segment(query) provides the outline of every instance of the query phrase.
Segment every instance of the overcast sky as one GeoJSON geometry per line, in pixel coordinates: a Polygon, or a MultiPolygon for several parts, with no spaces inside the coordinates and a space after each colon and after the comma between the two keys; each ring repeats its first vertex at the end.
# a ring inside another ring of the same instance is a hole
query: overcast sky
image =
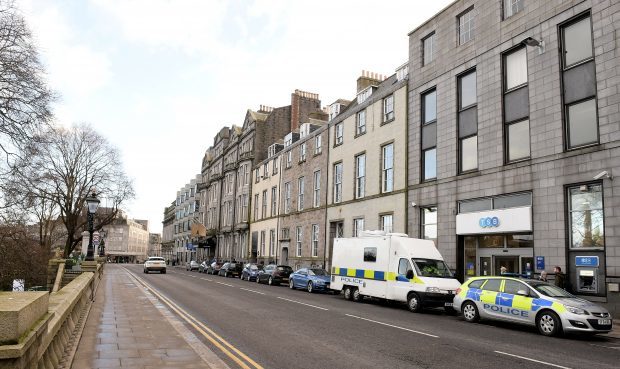
{"type": "Polygon", "coordinates": [[[18,0],[17,4],[24,14],[32,30],[48,74],[48,83],[62,97],[54,107],[57,124],[69,126],[77,122],[88,122],[121,151],[126,172],[133,179],[137,197],[126,206],[130,217],[149,220],[151,232],[161,233],[164,207],[176,198],[176,192],[200,171],[202,157],[221,126],[242,125],[247,108],[258,109],[259,105],[276,107],[290,104],[290,94],[296,89],[318,93],[324,107],[339,98],[351,99],[355,95],[356,81],[363,69],[389,76],[407,60],[409,32],[449,4],[453,0],[341,1],[301,1],[279,0],[268,1],[164,0],[18,0]]]}

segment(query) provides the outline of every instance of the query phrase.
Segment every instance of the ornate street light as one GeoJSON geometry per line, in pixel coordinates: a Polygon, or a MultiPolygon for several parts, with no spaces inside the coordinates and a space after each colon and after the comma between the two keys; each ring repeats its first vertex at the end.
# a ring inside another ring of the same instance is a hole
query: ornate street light
{"type": "Polygon", "coordinates": [[[88,207],[88,212],[87,216],[88,222],[89,242],[86,256],[85,261],[94,261],[93,233],[94,232],[93,227],[94,214],[95,214],[99,205],[100,201],[97,197],[94,189],[90,196],[85,199],[88,207]]]}

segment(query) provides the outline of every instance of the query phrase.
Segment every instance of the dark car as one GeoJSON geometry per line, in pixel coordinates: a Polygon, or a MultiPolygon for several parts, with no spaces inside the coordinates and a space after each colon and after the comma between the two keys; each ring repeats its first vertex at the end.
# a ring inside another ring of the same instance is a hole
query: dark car
{"type": "Polygon", "coordinates": [[[207,274],[211,274],[213,275],[218,274],[218,273],[221,268],[223,264],[221,262],[217,261],[212,263],[211,263],[206,272],[207,274]]]}
{"type": "Polygon", "coordinates": [[[243,267],[244,266],[240,263],[236,262],[232,262],[228,263],[225,263],[219,271],[218,275],[220,276],[229,277],[239,277],[241,274],[243,267]]]}
{"type": "Polygon", "coordinates": [[[310,293],[321,290],[324,291],[329,291],[330,279],[330,274],[323,269],[317,268],[301,268],[290,275],[289,286],[291,289],[300,288],[304,288],[310,293]]]}
{"type": "Polygon", "coordinates": [[[259,272],[263,269],[263,266],[257,264],[250,263],[246,264],[242,271],[241,276],[241,280],[253,281],[254,280],[255,281],[259,272]]]}
{"type": "Polygon", "coordinates": [[[290,266],[284,265],[275,265],[271,264],[266,266],[264,270],[260,271],[257,277],[257,283],[265,282],[270,285],[277,285],[281,283],[288,283],[290,274],[294,271],[290,266]]]}

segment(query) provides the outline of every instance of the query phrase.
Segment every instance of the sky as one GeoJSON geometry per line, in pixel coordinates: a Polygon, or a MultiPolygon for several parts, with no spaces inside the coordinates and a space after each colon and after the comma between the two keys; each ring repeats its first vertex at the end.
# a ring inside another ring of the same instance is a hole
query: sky
{"type": "Polygon", "coordinates": [[[218,131],[225,126],[242,125],[247,109],[257,110],[260,105],[278,107],[290,104],[290,94],[296,89],[319,94],[323,107],[341,98],[352,99],[356,92],[356,80],[364,70],[389,76],[408,59],[408,33],[448,5],[454,0],[336,1],[232,0],[16,0],[32,32],[46,69],[48,85],[61,97],[54,105],[55,124],[67,127],[77,123],[88,123],[120,150],[126,174],[133,179],[136,197],[124,206],[131,218],[148,219],[150,232],[161,234],[164,208],[176,199],[176,192],[199,173],[203,156],[218,131]]]}

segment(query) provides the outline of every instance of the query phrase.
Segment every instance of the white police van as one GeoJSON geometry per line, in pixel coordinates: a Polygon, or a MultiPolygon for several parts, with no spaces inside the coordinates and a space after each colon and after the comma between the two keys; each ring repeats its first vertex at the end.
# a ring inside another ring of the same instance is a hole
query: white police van
{"type": "Polygon", "coordinates": [[[406,302],[411,311],[418,312],[424,307],[445,307],[448,312],[453,312],[452,305],[454,294],[460,283],[455,279],[432,241],[410,238],[406,234],[386,233],[382,231],[364,231],[359,238],[334,238],[332,261],[332,274],[330,288],[337,291],[343,291],[346,299],[360,301],[366,296],[388,300],[406,302]]]}

